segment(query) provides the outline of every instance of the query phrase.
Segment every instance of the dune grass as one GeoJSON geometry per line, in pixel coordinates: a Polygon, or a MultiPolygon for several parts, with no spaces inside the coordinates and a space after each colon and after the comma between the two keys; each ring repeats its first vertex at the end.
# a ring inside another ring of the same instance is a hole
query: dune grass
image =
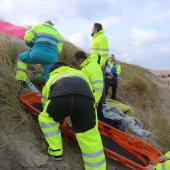
{"type": "Polygon", "coordinates": [[[137,115],[135,116],[137,117],[143,122],[144,126],[144,128],[154,133],[153,143],[157,143],[162,151],[166,151],[169,150],[170,146],[170,136],[167,134],[170,134],[170,126],[169,122],[167,118],[167,115],[161,107],[161,106],[156,85],[151,82],[145,75],[146,70],[140,67],[123,63],[121,63],[123,72],[120,78],[118,92],[118,94],[122,100],[126,102],[125,103],[129,105],[136,110],[137,115]]]}
{"type": "Polygon", "coordinates": [[[18,100],[16,88],[15,74],[16,68],[16,62],[17,56],[21,51],[25,51],[27,48],[21,41],[15,38],[1,34],[0,35],[0,85],[0,126],[4,131],[7,130],[7,131],[11,129],[15,126],[16,126],[16,122],[14,120],[18,121],[23,119],[24,118],[22,112],[22,111],[19,105],[18,100]]]}
{"type": "MultiPolygon", "coordinates": [[[[170,147],[170,136],[167,134],[170,134],[170,128],[168,120],[166,118],[166,114],[161,110],[160,105],[158,101],[157,89],[155,85],[151,81],[145,77],[145,72],[146,70],[138,66],[128,64],[120,62],[122,69],[122,73],[119,80],[118,97],[121,98],[124,103],[129,105],[137,111],[137,116],[144,124],[145,128],[153,132],[156,136],[155,140],[159,143],[161,148],[164,150],[168,150],[170,147]]],[[[18,124],[16,123],[26,119],[20,106],[18,101],[18,97],[16,89],[15,74],[17,57],[19,53],[28,49],[25,44],[21,41],[15,38],[0,34],[0,89],[0,128],[10,129],[18,124]]],[[[64,45],[62,53],[60,55],[59,60],[67,63],[76,68],[75,62],[74,55],[76,51],[81,50],[68,41],[64,41],[64,45]]]]}

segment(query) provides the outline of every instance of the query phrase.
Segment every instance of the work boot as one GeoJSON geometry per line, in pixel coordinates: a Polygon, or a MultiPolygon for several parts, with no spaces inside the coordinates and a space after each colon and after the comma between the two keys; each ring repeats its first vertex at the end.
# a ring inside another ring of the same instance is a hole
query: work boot
{"type": "Polygon", "coordinates": [[[50,155],[48,156],[54,160],[58,161],[62,161],[63,160],[62,155],[58,156],[56,156],[50,155]]]}

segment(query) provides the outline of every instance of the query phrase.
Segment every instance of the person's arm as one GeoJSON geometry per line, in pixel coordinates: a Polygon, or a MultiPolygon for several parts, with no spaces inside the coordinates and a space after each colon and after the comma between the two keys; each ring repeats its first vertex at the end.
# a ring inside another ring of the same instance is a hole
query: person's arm
{"type": "Polygon", "coordinates": [[[94,63],[93,65],[92,63],[88,69],[91,69],[89,70],[90,74],[90,79],[93,90],[93,93],[95,98],[95,102],[96,104],[100,102],[99,101],[102,95],[103,91],[104,84],[103,81],[103,76],[101,68],[99,65],[100,64],[94,63]]]}
{"type": "Polygon", "coordinates": [[[109,49],[108,44],[108,40],[106,36],[101,36],[100,41],[100,45],[99,43],[100,47],[100,51],[101,59],[100,64],[102,68],[105,64],[107,59],[108,59],[109,49]]]}
{"type": "Polygon", "coordinates": [[[62,37],[58,32],[57,34],[57,38],[58,40],[57,47],[59,51],[60,54],[63,48],[63,41],[62,37]]]}
{"type": "Polygon", "coordinates": [[[121,72],[121,67],[119,63],[117,63],[116,70],[117,75],[119,76],[121,72]]]}
{"type": "Polygon", "coordinates": [[[170,151],[165,154],[166,158],[170,160],[170,151]]]}
{"type": "Polygon", "coordinates": [[[149,170],[161,170],[165,167],[170,167],[170,161],[167,160],[170,160],[170,151],[166,153],[166,154],[159,157],[158,160],[160,163],[158,163],[155,167],[154,165],[150,165],[146,166],[146,169],[149,170]]]}
{"type": "Polygon", "coordinates": [[[28,46],[31,48],[33,47],[34,43],[34,39],[36,35],[36,27],[31,28],[28,32],[27,30],[24,37],[25,42],[27,45],[28,46]]]}

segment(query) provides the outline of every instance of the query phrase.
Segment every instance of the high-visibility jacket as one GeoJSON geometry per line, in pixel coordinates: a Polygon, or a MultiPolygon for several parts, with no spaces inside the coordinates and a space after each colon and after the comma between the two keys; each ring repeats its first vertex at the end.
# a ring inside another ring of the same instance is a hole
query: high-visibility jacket
{"type": "MultiPolygon", "coordinates": [[[[49,64],[48,56],[49,57],[54,58],[55,63],[56,61],[58,56],[61,51],[62,51],[63,43],[61,35],[59,33],[54,27],[47,23],[45,23],[43,24],[34,26],[31,30],[27,31],[26,31],[24,39],[27,45],[33,49],[28,53],[24,53],[24,55],[27,55],[23,57],[29,57],[29,53],[30,54],[30,58],[37,54],[34,52],[38,52],[39,55],[41,55],[40,61],[44,56],[47,60],[47,64],[49,64]]],[[[27,67],[26,63],[25,63],[20,60],[18,60],[17,67],[16,78],[17,80],[26,81],[27,79],[27,67]]],[[[46,67],[44,62],[44,69],[46,77],[46,80],[49,71],[46,67]]],[[[41,65],[41,60],[40,63],[41,65]]]]}
{"type": "Polygon", "coordinates": [[[41,48],[48,51],[48,50],[53,51],[59,53],[62,51],[63,43],[61,35],[59,33],[54,27],[47,23],[45,23],[43,24],[34,26],[33,28],[25,33],[25,35],[24,39],[27,45],[32,48],[41,48]]]}
{"type": "Polygon", "coordinates": [[[82,72],[78,70],[71,68],[67,66],[63,66],[54,70],[50,73],[50,78],[47,82],[45,86],[43,87],[42,96],[42,102],[44,106],[45,104],[48,99],[51,85],[53,85],[53,83],[54,83],[58,80],[62,78],[68,77],[75,76],[82,78],[87,82],[91,90],[92,90],[92,87],[90,82],[87,76],[82,72]]]}
{"type": "Polygon", "coordinates": [[[102,66],[104,66],[105,63],[108,58],[109,49],[108,44],[108,40],[106,36],[104,34],[104,30],[102,30],[98,32],[93,35],[93,39],[92,40],[90,53],[91,55],[94,54],[101,55],[101,59],[100,64],[102,66]]]}
{"type": "MultiPolygon", "coordinates": [[[[50,73],[50,77],[43,89],[42,94],[42,102],[44,106],[43,110],[40,114],[38,120],[39,118],[39,123],[46,139],[49,145],[48,152],[48,154],[55,156],[58,156],[63,154],[61,135],[59,128],[59,123],[54,121],[55,120],[51,117],[50,117],[46,110],[47,110],[50,100],[48,99],[50,92],[50,90],[51,86],[59,80],[63,78],[70,78],[75,76],[83,79],[87,82],[92,92],[92,89],[91,84],[86,75],[82,72],[78,70],[71,68],[67,66],[63,66],[56,69],[55,69],[50,73]]],[[[106,163],[105,156],[103,151],[103,147],[101,139],[100,134],[97,127],[93,127],[95,128],[90,129],[85,132],[81,133],[76,133],[76,137],[82,152],[82,156],[84,161],[84,165],[86,170],[106,170],[106,163]]]]}
{"type": "Polygon", "coordinates": [[[117,80],[119,75],[120,75],[121,71],[121,67],[120,64],[114,61],[112,62],[108,61],[106,65],[103,69],[103,74],[105,74],[107,72],[112,72],[110,73],[115,74],[116,72],[117,76],[112,78],[113,80],[117,80]]]}
{"type": "Polygon", "coordinates": [[[82,70],[87,76],[89,79],[92,86],[93,92],[95,99],[95,103],[99,103],[100,98],[101,98],[103,90],[103,76],[101,68],[99,64],[98,63],[98,56],[96,55],[92,55],[90,56],[79,66],[83,67],[82,70]]]}
{"type": "Polygon", "coordinates": [[[165,155],[169,160],[165,161],[167,162],[157,164],[154,168],[154,170],[170,170],[170,155],[170,151],[165,154],[165,155]]]}

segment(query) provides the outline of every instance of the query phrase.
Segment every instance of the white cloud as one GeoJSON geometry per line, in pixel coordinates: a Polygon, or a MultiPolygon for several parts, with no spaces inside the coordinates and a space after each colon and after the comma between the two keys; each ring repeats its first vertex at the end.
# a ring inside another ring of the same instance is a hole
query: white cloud
{"type": "Polygon", "coordinates": [[[130,62],[130,64],[133,60],[134,55],[133,57],[129,52],[124,52],[120,53],[120,56],[119,57],[121,61],[126,62],[130,62]]]}
{"type": "Polygon", "coordinates": [[[132,44],[134,44],[136,46],[144,46],[150,43],[154,43],[160,40],[161,36],[160,37],[159,33],[154,30],[150,29],[143,29],[136,27],[135,27],[131,29],[132,37],[131,36],[132,40],[132,44]]]}
{"type": "Polygon", "coordinates": [[[85,34],[81,32],[76,32],[78,33],[74,33],[71,35],[70,36],[68,40],[77,46],[82,48],[87,51],[89,51],[90,44],[90,40],[88,38],[85,34]]]}
{"type": "Polygon", "coordinates": [[[4,18],[8,21],[22,24],[26,24],[24,20],[27,20],[27,24],[31,24],[35,22],[34,20],[32,23],[32,19],[36,20],[40,22],[51,18],[51,16],[54,21],[60,20],[61,21],[66,18],[67,19],[73,19],[74,17],[84,19],[91,19],[96,17],[96,15],[101,15],[101,11],[103,11],[107,9],[107,8],[110,4],[109,0],[104,1],[92,0],[80,1],[82,0],[61,0],[63,1],[57,0],[26,0],[1,0],[2,2],[1,1],[0,12],[1,10],[0,18],[4,18]]]}
{"type": "Polygon", "coordinates": [[[110,28],[108,27],[119,25],[121,22],[121,18],[119,17],[114,16],[110,16],[110,17],[105,18],[99,21],[99,23],[103,23],[101,24],[106,28],[110,28]]]}
{"type": "Polygon", "coordinates": [[[131,0],[122,1],[114,0],[85,0],[87,1],[79,0],[4,0],[0,0],[1,3],[0,8],[0,19],[3,19],[17,25],[33,25],[38,24],[50,19],[56,24],[56,27],[64,38],[71,41],[76,45],[88,51],[90,46],[91,40],[90,34],[94,22],[101,22],[105,30],[109,40],[110,52],[113,52],[118,60],[120,60],[149,67],[154,62],[158,65],[162,64],[163,66],[167,63],[169,63],[170,32],[170,28],[169,24],[170,20],[170,12],[169,8],[170,2],[169,0],[164,0],[164,2],[160,0],[142,1],[135,1],[131,4],[131,0]],[[163,56],[168,58],[166,60],[162,60],[163,56]]]}
{"type": "Polygon", "coordinates": [[[163,54],[169,54],[170,56],[170,47],[161,47],[160,49],[160,53],[163,54]]]}

